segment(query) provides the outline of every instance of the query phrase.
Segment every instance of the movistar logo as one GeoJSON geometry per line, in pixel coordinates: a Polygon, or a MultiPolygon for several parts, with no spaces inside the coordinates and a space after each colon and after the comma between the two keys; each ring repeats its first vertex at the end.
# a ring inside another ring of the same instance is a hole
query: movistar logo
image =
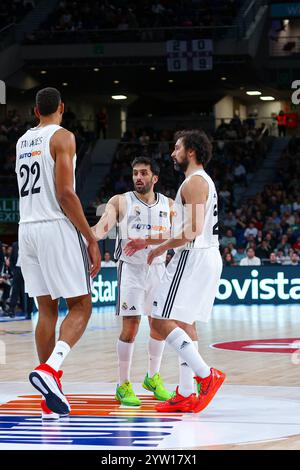
{"type": "Polygon", "coordinates": [[[258,279],[259,273],[257,270],[253,269],[250,274],[252,278],[246,279],[242,282],[238,279],[232,278],[231,280],[225,279],[221,279],[218,291],[216,298],[219,300],[226,300],[235,294],[238,299],[243,300],[248,296],[250,296],[252,300],[271,300],[277,298],[284,300],[300,300],[300,278],[289,279],[285,277],[285,273],[280,271],[277,272],[277,278],[268,278],[258,279]]]}
{"type": "Polygon", "coordinates": [[[117,297],[117,280],[110,281],[108,280],[103,281],[101,273],[97,279],[93,281],[92,290],[92,301],[93,303],[100,302],[115,302],[117,297]]]}

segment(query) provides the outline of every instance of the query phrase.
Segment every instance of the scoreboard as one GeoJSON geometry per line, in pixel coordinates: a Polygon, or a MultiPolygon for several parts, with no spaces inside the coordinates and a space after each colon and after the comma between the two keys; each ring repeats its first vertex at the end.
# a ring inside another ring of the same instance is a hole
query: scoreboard
{"type": "Polygon", "coordinates": [[[174,40],[167,41],[166,45],[167,53],[167,66],[169,72],[177,72],[196,71],[211,70],[213,66],[213,59],[212,55],[213,51],[213,44],[211,39],[196,39],[188,41],[174,40]]]}

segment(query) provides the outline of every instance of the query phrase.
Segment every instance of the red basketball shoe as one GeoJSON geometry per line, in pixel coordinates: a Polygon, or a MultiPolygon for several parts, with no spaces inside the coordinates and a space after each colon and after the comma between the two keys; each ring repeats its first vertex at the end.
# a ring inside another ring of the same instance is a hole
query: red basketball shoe
{"type": "Polygon", "coordinates": [[[177,386],[175,395],[168,400],[164,402],[157,404],[154,408],[159,412],[174,412],[178,411],[183,412],[189,412],[193,411],[194,407],[197,403],[197,399],[196,394],[192,394],[187,397],[180,395],[178,391],[179,387],[177,386]]]}
{"type": "Polygon", "coordinates": [[[40,364],[34,371],[30,373],[29,378],[31,383],[44,397],[47,406],[49,410],[60,415],[68,414],[70,411],[70,406],[67,399],[63,393],[61,384],[60,379],[62,375],[61,372],[58,372],[48,365],[46,364],[40,364]]]}
{"type": "Polygon", "coordinates": [[[197,402],[193,410],[194,413],[198,413],[208,406],[211,401],[223,383],[226,377],[224,373],[216,369],[211,368],[211,374],[207,377],[203,379],[203,378],[196,376],[195,379],[197,384],[198,394],[197,402]]]}
{"type": "MultiPolygon", "coordinates": [[[[42,420],[53,421],[57,420],[60,418],[64,418],[69,416],[69,414],[59,414],[55,413],[48,408],[46,404],[46,401],[43,399],[40,404],[41,405],[42,415],[41,413],[42,420]]],[[[58,372],[58,380],[61,387],[61,378],[63,374],[63,372],[64,371],[60,370],[58,372]]]]}

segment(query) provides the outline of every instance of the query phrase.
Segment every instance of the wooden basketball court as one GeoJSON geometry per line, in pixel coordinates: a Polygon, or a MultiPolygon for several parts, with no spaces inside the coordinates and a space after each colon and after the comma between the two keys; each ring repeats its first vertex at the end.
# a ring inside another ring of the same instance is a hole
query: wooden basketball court
{"type": "MultiPolygon", "coordinates": [[[[39,415],[39,398],[27,380],[28,374],[38,363],[34,345],[34,331],[37,315],[30,321],[14,321],[0,322],[1,359],[6,348],[6,364],[0,364],[0,448],[47,448],[147,449],[300,449],[300,441],[300,340],[298,335],[300,323],[299,307],[295,305],[277,306],[218,306],[214,308],[212,320],[207,324],[198,324],[200,351],[208,363],[227,373],[227,380],[209,407],[200,414],[160,414],[155,411],[152,396],[142,389],[141,384],[147,371],[147,343],[149,330],[147,320],[143,320],[135,347],[131,379],[142,398],[142,407],[137,409],[120,407],[114,400],[114,393],[117,377],[116,341],[118,337],[120,319],[114,317],[114,308],[94,309],[87,331],[84,336],[65,361],[63,382],[65,393],[70,397],[73,413],[67,420],[54,423],[42,424],[39,415]],[[226,346],[235,350],[226,349],[217,343],[233,343],[226,346]],[[237,346],[234,342],[245,340],[249,342],[237,346]]],[[[161,372],[166,383],[173,389],[177,383],[178,361],[173,351],[166,346],[161,372]]]]}

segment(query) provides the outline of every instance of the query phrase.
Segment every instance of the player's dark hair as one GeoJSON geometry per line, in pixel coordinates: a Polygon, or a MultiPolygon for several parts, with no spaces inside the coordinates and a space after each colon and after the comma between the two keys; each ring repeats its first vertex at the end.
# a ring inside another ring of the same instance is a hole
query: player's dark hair
{"type": "Polygon", "coordinates": [[[61,101],[61,95],[59,91],[54,88],[49,87],[42,89],[37,93],[36,98],[36,106],[41,116],[48,116],[56,112],[61,101]]]}
{"type": "Polygon", "coordinates": [[[196,159],[198,163],[201,163],[204,167],[208,164],[212,157],[212,145],[209,139],[204,131],[196,129],[197,130],[185,130],[179,131],[175,133],[175,141],[181,139],[184,147],[186,151],[189,150],[194,150],[196,155],[196,159]]]}
{"type": "Polygon", "coordinates": [[[151,171],[154,175],[159,176],[160,172],[160,168],[156,161],[148,157],[144,156],[139,156],[141,157],[137,157],[132,161],[131,165],[133,169],[137,164],[143,164],[149,166],[150,166],[151,171]]]}

